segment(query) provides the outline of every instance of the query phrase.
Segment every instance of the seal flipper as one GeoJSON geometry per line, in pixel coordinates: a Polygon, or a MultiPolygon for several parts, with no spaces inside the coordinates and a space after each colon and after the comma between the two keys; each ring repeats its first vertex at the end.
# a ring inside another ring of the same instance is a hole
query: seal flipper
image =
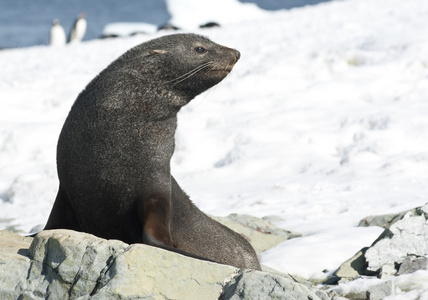
{"type": "Polygon", "coordinates": [[[173,245],[171,238],[170,227],[170,195],[163,193],[156,193],[151,196],[143,198],[139,206],[139,210],[138,212],[140,221],[143,226],[143,243],[150,244],[150,241],[154,240],[159,242],[164,245],[169,246],[173,245]]]}
{"type": "Polygon", "coordinates": [[[170,201],[159,200],[163,198],[159,197],[150,197],[146,200],[140,206],[139,214],[140,220],[143,225],[143,232],[142,234],[143,244],[149,245],[197,259],[213,262],[215,261],[188,252],[175,247],[171,238],[170,224],[171,216],[169,215],[170,207],[167,203],[170,201]]]}
{"type": "Polygon", "coordinates": [[[173,252],[187,256],[193,258],[201,260],[206,261],[217,263],[219,262],[217,262],[207,258],[196,255],[180,249],[170,246],[168,246],[157,240],[145,231],[143,231],[143,238],[144,244],[156,247],[173,252]]]}
{"type": "Polygon", "coordinates": [[[71,206],[68,200],[66,193],[60,185],[59,190],[45,228],[42,230],[57,229],[68,229],[78,231],[82,231],[77,219],[71,206]]]}

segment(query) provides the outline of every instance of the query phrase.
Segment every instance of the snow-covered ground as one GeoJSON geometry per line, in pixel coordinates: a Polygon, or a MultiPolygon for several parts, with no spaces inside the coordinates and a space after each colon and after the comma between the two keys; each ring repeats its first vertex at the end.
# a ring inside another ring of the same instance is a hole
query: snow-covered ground
{"type": "MultiPolygon", "coordinates": [[[[220,84],[194,100],[179,113],[179,124],[176,136],[176,152],[172,161],[173,175],[201,209],[213,215],[248,214],[256,216],[277,215],[284,219],[278,226],[302,233],[303,237],[290,240],[261,255],[261,262],[278,270],[307,277],[319,275],[324,269],[332,271],[361,248],[370,245],[383,230],[375,227],[363,228],[356,227],[360,219],[368,215],[398,212],[425,204],[428,199],[428,8],[423,0],[344,0],[284,11],[266,12],[249,21],[239,19],[220,28],[196,31],[219,43],[239,49],[241,58],[231,75],[220,84]]],[[[0,51],[0,229],[12,226],[28,233],[33,226],[45,223],[56,195],[58,183],[56,174],[55,149],[60,130],[73,101],[89,81],[113,60],[131,47],[160,34],[110,40],[96,40],[77,45],[52,48],[42,46],[0,51]]]]}

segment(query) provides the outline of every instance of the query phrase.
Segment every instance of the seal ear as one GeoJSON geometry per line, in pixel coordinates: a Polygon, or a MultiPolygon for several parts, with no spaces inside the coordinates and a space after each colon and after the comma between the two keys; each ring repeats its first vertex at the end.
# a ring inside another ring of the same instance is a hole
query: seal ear
{"type": "Polygon", "coordinates": [[[162,50],[158,49],[160,50],[153,50],[149,52],[149,55],[156,55],[163,54],[167,52],[166,50],[162,50]]]}

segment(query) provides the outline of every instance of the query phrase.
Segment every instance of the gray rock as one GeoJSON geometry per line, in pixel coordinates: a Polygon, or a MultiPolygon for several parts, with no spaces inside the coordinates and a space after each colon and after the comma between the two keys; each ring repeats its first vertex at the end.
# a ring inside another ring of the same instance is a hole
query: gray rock
{"type": "Polygon", "coordinates": [[[364,275],[366,274],[367,264],[364,254],[368,248],[367,247],[362,249],[358,252],[352,257],[346,261],[334,272],[334,276],[341,278],[353,279],[358,277],[360,275],[364,275]]]}
{"type": "Polygon", "coordinates": [[[178,299],[218,299],[224,288],[223,299],[239,299],[244,295],[248,299],[328,299],[327,294],[313,286],[309,282],[296,279],[290,275],[286,276],[264,272],[237,269],[233,267],[194,259],[158,248],[140,244],[129,245],[120,241],[100,239],[92,235],[68,230],[52,230],[40,232],[34,239],[5,231],[0,232],[0,299],[178,299]]]}
{"type": "Polygon", "coordinates": [[[405,274],[422,269],[427,270],[428,252],[428,218],[428,204],[391,217],[385,218],[386,215],[379,219],[388,220],[391,224],[373,243],[370,247],[364,248],[353,257],[342,264],[334,274],[341,278],[353,279],[361,275],[377,275],[383,279],[390,278],[395,275],[405,274]],[[397,273],[398,267],[403,270],[397,273]]]}
{"type": "Polygon", "coordinates": [[[274,215],[267,215],[269,216],[265,216],[261,218],[266,221],[275,224],[273,223],[277,223],[285,220],[281,217],[274,215]]]}
{"type": "Polygon", "coordinates": [[[0,218],[0,228],[2,228],[6,231],[8,231],[18,233],[24,233],[20,228],[19,230],[20,225],[18,224],[14,218],[0,218]]]}
{"type": "Polygon", "coordinates": [[[30,249],[30,257],[33,259],[29,275],[30,288],[34,290],[36,294],[44,294],[53,299],[65,299],[67,295],[71,298],[77,298],[93,293],[98,285],[98,281],[102,280],[113,262],[118,256],[122,255],[130,246],[117,240],[106,240],[97,238],[92,235],[66,230],[54,231],[45,231],[38,234],[32,243],[30,249]],[[41,279],[40,274],[46,275],[41,279]]]}
{"type": "Polygon", "coordinates": [[[0,231],[0,299],[17,299],[16,288],[18,284],[26,279],[31,262],[28,249],[32,240],[32,238],[23,237],[15,233],[4,231],[0,231]]]}
{"type": "Polygon", "coordinates": [[[297,275],[292,275],[288,273],[284,273],[266,266],[264,265],[262,265],[262,271],[268,273],[282,277],[284,277],[295,282],[302,284],[308,287],[312,287],[314,284],[313,282],[306,279],[297,275]]]}
{"type": "Polygon", "coordinates": [[[44,231],[35,238],[30,248],[30,252],[34,262],[31,267],[29,281],[33,283],[31,287],[35,294],[44,295],[52,299],[64,299],[68,296],[72,299],[86,299],[90,296],[94,299],[128,299],[152,297],[156,299],[217,299],[221,292],[224,279],[236,273],[237,269],[233,267],[197,260],[160,249],[140,244],[129,245],[116,240],[105,240],[87,234],[64,230],[44,231]]]}
{"type": "Polygon", "coordinates": [[[407,256],[404,260],[402,264],[400,266],[397,275],[408,274],[413,273],[418,270],[428,270],[428,258],[426,257],[407,256]]]}
{"type": "Polygon", "coordinates": [[[428,255],[428,245],[426,241],[428,240],[428,225],[424,215],[418,216],[412,216],[410,213],[403,216],[403,218],[392,225],[387,229],[381,235],[367,251],[366,250],[365,256],[368,263],[368,270],[373,271],[379,270],[383,265],[390,264],[400,264],[403,262],[407,255],[426,256],[428,255]]]}
{"type": "Polygon", "coordinates": [[[259,254],[275,246],[288,239],[302,236],[298,233],[289,231],[276,226],[269,220],[278,220],[272,216],[263,219],[247,215],[242,215],[232,214],[226,217],[215,217],[211,216],[212,218],[242,235],[251,243],[257,254],[259,254]]]}
{"type": "Polygon", "coordinates": [[[362,227],[377,226],[385,228],[387,228],[394,223],[402,218],[406,212],[401,212],[403,213],[393,214],[378,215],[372,216],[368,216],[364,218],[359,222],[358,227],[362,227]]]}
{"type": "Polygon", "coordinates": [[[327,294],[320,290],[312,290],[304,285],[287,278],[262,272],[251,270],[244,270],[236,277],[226,284],[222,295],[220,298],[221,300],[270,299],[287,299],[294,300],[323,299],[328,300],[329,298],[327,294]]]}
{"type": "Polygon", "coordinates": [[[302,234],[294,232],[289,231],[281,228],[273,224],[275,222],[283,221],[283,219],[279,217],[275,216],[267,216],[262,218],[258,218],[253,216],[248,215],[230,214],[227,218],[238,223],[262,233],[269,234],[286,237],[288,239],[302,236],[302,234]]]}
{"type": "Polygon", "coordinates": [[[393,281],[389,280],[380,284],[369,287],[368,291],[367,292],[367,299],[372,300],[381,300],[387,297],[388,296],[395,295],[395,290],[393,281]]]}
{"type": "Polygon", "coordinates": [[[389,214],[369,216],[366,217],[361,220],[358,225],[360,227],[378,226],[380,227],[387,228],[396,222],[402,219],[406,214],[410,216],[419,216],[424,215],[427,220],[428,218],[428,203],[426,205],[419,207],[406,211],[394,214],[389,214]]]}

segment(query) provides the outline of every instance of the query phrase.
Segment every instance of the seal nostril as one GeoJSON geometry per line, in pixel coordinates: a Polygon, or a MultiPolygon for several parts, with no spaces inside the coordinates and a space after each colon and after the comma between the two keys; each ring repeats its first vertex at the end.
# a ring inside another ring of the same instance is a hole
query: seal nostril
{"type": "Polygon", "coordinates": [[[240,56],[240,52],[237,50],[235,50],[236,54],[234,55],[236,55],[236,59],[239,60],[241,55],[240,56]]]}

